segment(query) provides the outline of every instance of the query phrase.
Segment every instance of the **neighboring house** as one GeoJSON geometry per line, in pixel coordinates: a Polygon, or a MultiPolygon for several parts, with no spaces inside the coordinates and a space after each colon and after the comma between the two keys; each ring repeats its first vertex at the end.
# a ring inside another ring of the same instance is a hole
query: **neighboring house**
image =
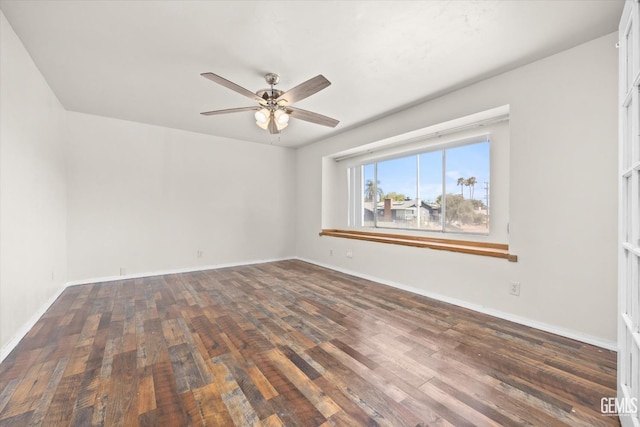
{"type": "MultiPolygon", "coordinates": [[[[411,221],[417,218],[417,205],[415,200],[394,201],[390,199],[386,199],[376,204],[377,213],[379,221],[390,222],[406,222],[411,221]]],[[[420,217],[422,221],[439,221],[441,209],[439,203],[420,201],[420,217]]],[[[374,221],[373,208],[373,202],[364,202],[364,223],[374,221]]]]}

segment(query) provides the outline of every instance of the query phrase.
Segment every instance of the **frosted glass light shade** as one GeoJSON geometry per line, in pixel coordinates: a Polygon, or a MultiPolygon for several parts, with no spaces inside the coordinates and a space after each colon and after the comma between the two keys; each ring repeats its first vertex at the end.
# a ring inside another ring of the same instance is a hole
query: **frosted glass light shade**
{"type": "Polygon", "coordinates": [[[274,114],[278,125],[285,125],[288,123],[289,119],[289,114],[282,110],[277,110],[274,114]]]}
{"type": "Polygon", "coordinates": [[[267,109],[263,108],[263,109],[257,111],[254,115],[255,119],[256,119],[257,123],[262,123],[266,125],[268,122],[269,117],[270,113],[267,109]]]}

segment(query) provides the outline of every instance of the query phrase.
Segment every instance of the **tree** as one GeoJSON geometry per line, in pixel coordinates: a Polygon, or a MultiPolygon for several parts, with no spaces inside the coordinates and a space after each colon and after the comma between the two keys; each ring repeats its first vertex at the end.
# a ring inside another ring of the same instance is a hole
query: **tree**
{"type": "Polygon", "coordinates": [[[463,192],[463,186],[466,185],[466,181],[465,178],[461,177],[457,179],[457,185],[460,186],[461,190],[461,196],[464,197],[463,192]]]}
{"type": "MultiPolygon", "coordinates": [[[[474,208],[478,201],[472,200],[465,200],[462,195],[447,193],[445,199],[445,220],[446,224],[451,225],[455,224],[460,225],[475,224],[482,223],[485,219],[484,215],[477,215],[474,208]]],[[[440,195],[436,198],[436,202],[442,206],[442,195],[440,195]]]]}
{"type": "Polygon", "coordinates": [[[445,222],[448,224],[456,223],[461,224],[466,224],[473,223],[474,217],[474,211],[472,202],[469,200],[465,200],[462,196],[455,194],[447,194],[445,200],[445,222]]]}
{"type": "Polygon", "coordinates": [[[407,200],[407,197],[403,194],[399,194],[395,192],[391,192],[383,196],[383,199],[390,199],[394,201],[403,201],[407,200]]]}
{"type": "Polygon", "coordinates": [[[380,181],[377,182],[375,186],[372,180],[367,180],[365,184],[364,197],[367,202],[376,201],[379,198],[385,197],[384,196],[383,190],[379,187],[380,181]]]}
{"type": "Polygon", "coordinates": [[[466,185],[470,187],[470,198],[473,199],[474,195],[474,187],[477,182],[477,181],[476,177],[473,177],[473,176],[466,179],[466,185]]]}

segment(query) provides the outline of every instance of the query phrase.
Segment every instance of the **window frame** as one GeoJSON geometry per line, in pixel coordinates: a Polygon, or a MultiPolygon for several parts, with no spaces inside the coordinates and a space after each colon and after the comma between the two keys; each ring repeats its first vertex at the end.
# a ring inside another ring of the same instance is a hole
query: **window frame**
{"type": "MultiPolygon", "coordinates": [[[[385,156],[357,166],[349,167],[349,175],[355,179],[359,179],[361,192],[358,199],[353,199],[358,196],[356,191],[357,187],[349,189],[350,208],[357,209],[350,213],[349,228],[355,228],[389,230],[399,230],[434,233],[490,236],[490,215],[489,217],[488,232],[479,232],[465,231],[461,232],[447,231],[446,224],[446,177],[447,169],[446,150],[484,143],[489,143],[489,177],[491,173],[491,133],[483,133],[478,135],[455,140],[451,142],[429,146],[424,149],[414,152],[385,156]],[[419,158],[422,154],[441,153],[441,193],[442,197],[440,229],[436,230],[421,228],[378,226],[378,211],[377,202],[373,202],[372,208],[373,218],[373,226],[364,225],[364,200],[362,193],[364,186],[365,176],[364,167],[373,164],[373,182],[375,191],[377,195],[378,169],[378,164],[391,160],[415,157],[416,161],[416,195],[419,188],[420,171],[419,158]]],[[[487,200],[487,214],[490,212],[490,200],[487,200]]]]}
{"type": "Polygon", "coordinates": [[[340,216],[327,217],[323,216],[323,228],[331,229],[339,228],[363,232],[381,230],[403,236],[448,236],[447,238],[481,242],[495,242],[508,243],[510,191],[509,179],[510,171],[509,157],[511,135],[509,129],[510,114],[508,104],[500,107],[452,120],[335,153],[326,158],[331,160],[338,175],[328,180],[336,185],[341,181],[346,184],[345,192],[328,188],[323,189],[325,200],[334,200],[334,208],[330,208],[328,212],[339,214],[338,209],[343,211],[344,224],[339,220],[340,216]],[[358,225],[363,212],[363,201],[362,192],[364,177],[360,170],[356,174],[355,167],[384,160],[480,142],[490,139],[490,173],[491,185],[489,198],[490,214],[490,222],[489,233],[460,232],[450,231],[445,232],[413,228],[377,228],[358,225]],[[337,200],[331,194],[344,194],[337,200]],[[341,205],[342,209],[336,208],[341,205]]]}

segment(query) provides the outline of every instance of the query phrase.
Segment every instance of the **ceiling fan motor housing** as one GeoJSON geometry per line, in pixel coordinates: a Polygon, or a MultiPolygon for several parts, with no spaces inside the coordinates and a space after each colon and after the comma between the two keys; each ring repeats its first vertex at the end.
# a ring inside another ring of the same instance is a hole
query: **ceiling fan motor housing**
{"type": "Polygon", "coordinates": [[[256,95],[266,100],[274,100],[280,96],[285,92],[280,90],[274,89],[262,89],[258,91],[257,90],[256,95]]]}

